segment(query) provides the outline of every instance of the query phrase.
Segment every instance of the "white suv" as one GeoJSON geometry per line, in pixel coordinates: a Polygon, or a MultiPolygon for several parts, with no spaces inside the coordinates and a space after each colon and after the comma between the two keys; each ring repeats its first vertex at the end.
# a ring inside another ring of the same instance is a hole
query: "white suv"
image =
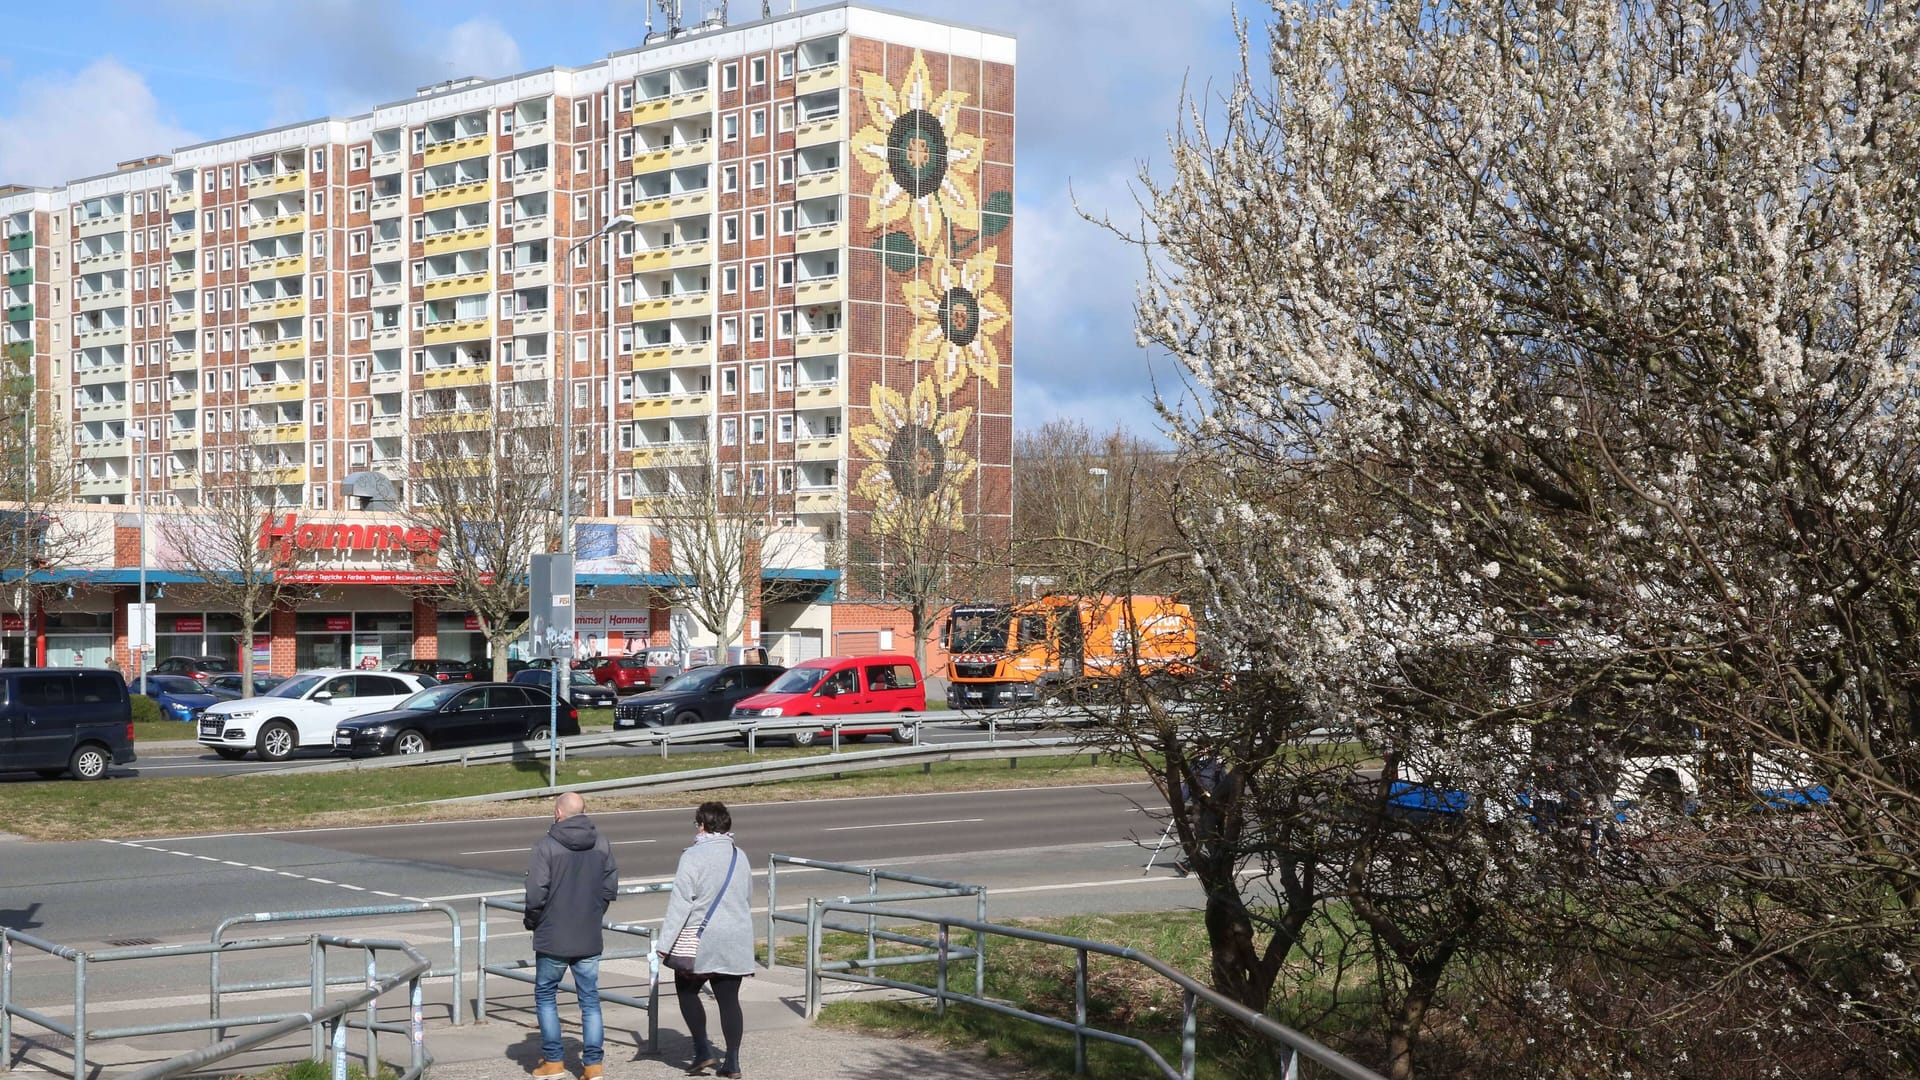
{"type": "Polygon", "coordinates": [[[331,749],[336,726],[342,720],[391,708],[418,691],[439,685],[434,678],[401,672],[322,669],[295,675],[259,697],[216,703],[196,713],[199,743],[214,749],[222,758],[239,759],[252,749],[265,761],[282,761],[300,747],[331,749]]]}

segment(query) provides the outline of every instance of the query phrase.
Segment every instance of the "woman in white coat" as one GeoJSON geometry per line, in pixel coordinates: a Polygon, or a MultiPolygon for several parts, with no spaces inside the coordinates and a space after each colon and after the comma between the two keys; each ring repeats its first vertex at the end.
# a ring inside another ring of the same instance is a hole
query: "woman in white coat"
{"type": "Polygon", "coordinates": [[[752,875],[748,858],[733,845],[731,814],[722,802],[705,802],[696,811],[696,842],[682,852],[658,943],[664,963],[675,970],[674,982],[681,1013],[695,1048],[688,1075],[699,1076],[714,1068],[718,1077],[741,1077],[739,1054],[744,1024],[738,997],[742,980],[754,974],[753,934],[751,912],[752,875]],[[711,985],[718,1006],[725,1049],[723,1058],[708,1039],[707,1017],[698,993],[705,984],[711,985]]]}

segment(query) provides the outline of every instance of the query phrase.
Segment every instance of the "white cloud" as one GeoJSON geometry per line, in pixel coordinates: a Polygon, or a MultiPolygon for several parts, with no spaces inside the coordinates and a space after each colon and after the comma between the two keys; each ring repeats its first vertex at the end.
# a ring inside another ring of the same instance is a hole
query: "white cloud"
{"type": "Polygon", "coordinates": [[[198,140],[163,116],[144,78],[113,58],[103,58],[72,74],[27,79],[19,87],[10,111],[0,115],[0,182],[53,185],[111,170],[118,161],[157,153],[198,140]]]}
{"type": "Polygon", "coordinates": [[[511,34],[495,20],[482,17],[462,22],[451,30],[444,46],[439,52],[456,71],[462,74],[492,77],[510,74],[520,70],[522,62],[520,48],[511,34]]]}

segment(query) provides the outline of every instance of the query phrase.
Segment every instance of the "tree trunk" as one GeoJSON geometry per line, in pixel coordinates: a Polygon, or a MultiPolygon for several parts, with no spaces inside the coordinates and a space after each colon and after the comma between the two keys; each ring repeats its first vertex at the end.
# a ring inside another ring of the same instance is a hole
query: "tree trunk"
{"type": "MultiPolygon", "coordinates": [[[[510,637],[490,631],[487,635],[491,654],[491,681],[500,682],[509,681],[508,666],[510,637]]],[[[562,671],[563,692],[566,679],[570,677],[570,658],[556,657],[553,661],[557,669],[562,671]]]]}
{"type": "Polygon", "coordinates": [[[1439,958],[1422,965],[1409,965],[1410,984],[1399,1009],[1390,1021],[1388,1035],[1388,1080],[1415,1080],[1414,1052],[1425,1014],[1437,990],[1439,978],[1453,950],[1445,948],[1439,958]]]}

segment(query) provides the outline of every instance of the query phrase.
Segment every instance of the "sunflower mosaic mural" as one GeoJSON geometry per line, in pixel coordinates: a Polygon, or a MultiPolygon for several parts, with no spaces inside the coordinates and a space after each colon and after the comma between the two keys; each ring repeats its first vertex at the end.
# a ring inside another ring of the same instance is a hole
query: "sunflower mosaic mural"
{"type": "Polygon", "coordinates": [[[895,83],[872,71],[860,76],[866,123],[850,138],[851,156],[871,183],[866,216],[870,247],[883,267],[881,292],[888,319],[905,316],[908,328],[887,334],[890,375],[869,385],[867,422],[850,429],[852,457],[865,460],[852,492],[870,503],[869,533],[918,544],[938,531],[964,532],[972,484],[982,469],[975,447],[982,388],[1001,388],[1012,321],[1001,259],[1007,248],[991,242],[1011,226],[1012,194],[1006,190],[982,191],[989,148],[968,91],[943,84],[917,49],[895,83]],[[901,360],[912,381],[899,379],[901,360]]]}

